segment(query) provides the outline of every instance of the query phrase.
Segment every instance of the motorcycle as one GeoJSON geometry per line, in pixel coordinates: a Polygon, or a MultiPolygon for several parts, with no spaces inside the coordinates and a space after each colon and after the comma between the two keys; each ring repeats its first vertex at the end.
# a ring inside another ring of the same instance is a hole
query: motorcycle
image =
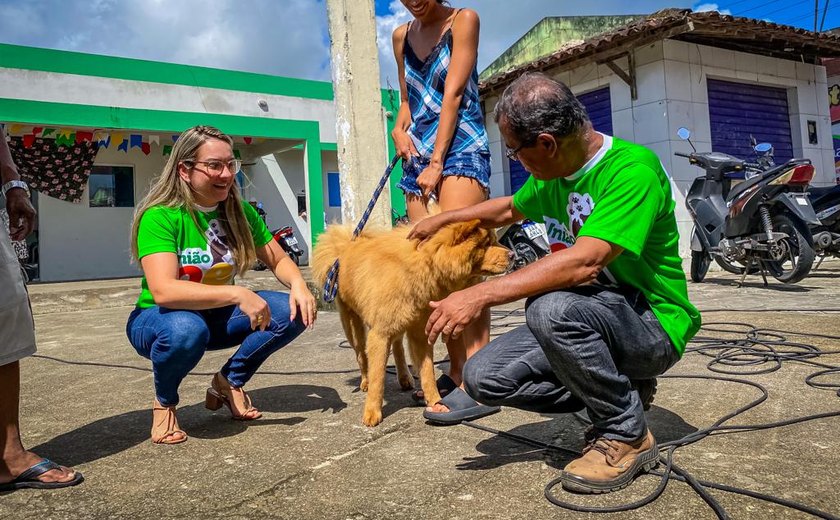
{"type": "MultiPolygon", "coordinates": [[[[690,140],[690,130],[681,127],[677,133],[681,139],[688,141],[694,151],[689,154],[676,151],[675,155],[687,158],[690,163],[705,170],[705,174],[695,179],[686,197],[686,206],[695,224],[691,239],[691,280],[702,283],[713,259],[726,271],[742,275],[738,285],[742,285],[746,275],[760,272],[766,286],[768,272],[776,279],[784,283],[797,283],[807,276],[814,262],[815,254],[812,236],[808,226],[820,225],[805,191],[814,174],[814,168],[808,159],[793,159],[780,166],[772,166],[761,162],[751,163],[720,152],[698,152],[690,140]],[[734,186],[732,180],[743,173],[745,180],[734,186]]],[[[754,146],[756,153],[765,154],[773,148],[770,144],[762,143],[754,146]]]]}
{"type": "Polygon", "coordinates": [[[530,264],[551,252],[544,226],[526,219],[500,229],[497,233],[500,244],[511,250],[514,254],[513,271],[530,264]]]}
{"type": "Polygon", "coordinates": [[[826,187],[810,187],[807,194],[821,224],[811,227],[816,252],[820,257],[817,269],[826,257],[831,256],[840,258],[840,185],[826,187]]]}
{"type": "Polygon", "coordinates": [[[276,230],[272,234],[274,239],[280,244],[283,249],[296,265],[299,265],[300,259],[303,255],[303,252],[298,245],[298,241],[291,226],[287,226],[276,230]]]}
{"type": "MultiPolygon", "coordinates": [[[[819,261],[813,269],[817,269],[827,256],[832,256],[840,258],[840,185],[826,187],[817,187],[809,186],[806,193],[819,221],[819,225],[812,225],[811,230],[815,253],[819,257],[819,261]]],[[[775,166],[772,147],[771,147],[758,157],[757,162],[763,171],[775,166]]],[[[756,146],[755,138],[752,138],[752,145],[756,146]]]]}
{"type": "MultiPolygon", "coordinates": [[[[273,239],[279,243],[286,254],[293,260],[296,265],[300,265],[300,258],[304,255],[298,244],[298,241],[294,235],[293,227],[289,226],[285,226],[272,232],[273,239]]],[[[261,271],[267,268],[259,259],[253,270],[261,271]]]]}

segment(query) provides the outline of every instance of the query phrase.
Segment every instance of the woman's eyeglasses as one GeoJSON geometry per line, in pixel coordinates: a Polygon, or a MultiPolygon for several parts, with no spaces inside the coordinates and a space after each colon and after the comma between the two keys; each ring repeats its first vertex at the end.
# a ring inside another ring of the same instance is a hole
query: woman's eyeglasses
{"type": "Polygon", "coordinates": [[[195,168],[195,164],[204,164],[207,170],[203,172],[210,176],[218,176],[222,174],[225,168],[226,168],[234,175],[239,172],[242,164],[241,160],[237,159],[227,161],[212,160],[208,161],[184,160],[183,163],[191,168],[195,168]]]}

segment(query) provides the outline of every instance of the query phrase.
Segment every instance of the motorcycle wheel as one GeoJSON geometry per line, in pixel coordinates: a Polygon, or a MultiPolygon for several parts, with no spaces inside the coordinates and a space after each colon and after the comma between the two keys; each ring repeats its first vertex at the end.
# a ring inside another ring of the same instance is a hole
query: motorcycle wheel
{"type": "Polygon", "coordinates": [[[691,255],[690,272],[691,280],[696,283],[701,283],[705,277],[711,264],[711,259],[705,251],[695,251],[691,250],[691,255]]]}
{"type": "Polygon", "coordinates": [[[512,243],[514,252],[516,256],[516,267],[517,269],[534,262],[539,258],[539,256],[536,250],[532,245],[521,239],[514,239],[512,243]]]}
{"type": "Polygon", "coordinates": [[[777,260],[769,260],[763,261],[771,275],[779,281],[785,283],[796,283],[802,280],[809,274],[816,256],[810,232],[806,224],[797,218],[791,218],[787,213],[780,213],[771,218],[774,231],[786,233],[789,237],[780,241],[783,259],[777,260]]]}

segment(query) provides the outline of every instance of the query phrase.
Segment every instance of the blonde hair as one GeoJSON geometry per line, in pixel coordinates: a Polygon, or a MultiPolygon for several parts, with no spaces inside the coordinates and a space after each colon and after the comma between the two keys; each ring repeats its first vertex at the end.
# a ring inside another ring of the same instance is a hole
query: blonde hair
{"type": "MultiPolygon", "coordinates": [[[[170,156],[162,172],[135,210],[131,230],[131,259],[139,264],[138,241],[139,224],[145,212],[152,207],[161,206],[172,208],[184,207],[198,227],[194,207],[195,201],[191,186],[179,176],[179,166],[183,161],[195,160],[199,148],[210,139],[222,140],[233,146],[232,138],[213,127],[199,125],[184,131],[178,138],[174,145],[170,156]]],[[[237,184],[233,182],[228,196],[219,206],[219,223],[226,236],[226,244],[230,250],[239,274],[244,274],[256,261],[256,250],[250,228],[244,212],[237,184]]]]}

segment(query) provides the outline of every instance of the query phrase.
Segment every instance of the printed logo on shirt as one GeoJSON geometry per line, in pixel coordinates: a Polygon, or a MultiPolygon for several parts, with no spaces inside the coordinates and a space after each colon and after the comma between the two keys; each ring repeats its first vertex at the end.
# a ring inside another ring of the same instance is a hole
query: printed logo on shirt
{"type": "Polygon", "coordinates": [[[208,228],[205,232],[207,243],[207,248],[187,248],[179,252],[179,279],[212,285],[225,285],[231,283],[234,275],[233,257],[224,240],[225,234],[217,220],[214,219],[208,222],[208,228]]]}
{"type": "Polygon", "coordinates": [[[575,238],[569,231],[565,224],[556,219],[546,216],[543,217],[546,226],[546,230],[551,252],[554,252],[565,249],[575,244],[575,238]]]}
{"type": "Polygon", "coordinates": [[[572,234],[576,237],[583,225],[594,209],[594,202],[592,198],[589,194],[582,194],[573,192],[568,195],[567,213],[569,217],[569,221],[572,228],[572,234]]]}

